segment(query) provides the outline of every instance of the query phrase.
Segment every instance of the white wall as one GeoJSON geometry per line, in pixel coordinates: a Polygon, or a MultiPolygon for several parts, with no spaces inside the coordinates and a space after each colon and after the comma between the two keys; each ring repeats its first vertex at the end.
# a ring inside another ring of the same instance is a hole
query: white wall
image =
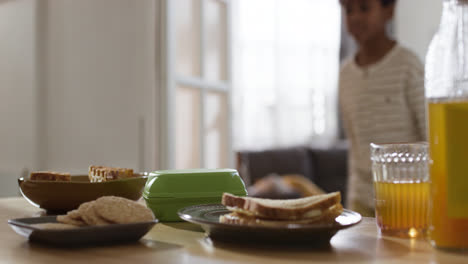
{"type": "Polygon", "coordinates": [[[35,101],[34,94],[35,84],[34,51],[35,47],[34,34],[35,10],[35,1],[17,0],[6,1],[2,0],[0,4],[0,121],[0,196],[17,194],[17,179],[24,168],[31,168],[35,163],[34,141],[35,131],[35,101]]]}
{"type": "Polygon", "coordinates": [[[100,164],[133,168],[137,170],[145,170],[154,169],[154,126],[153,113],[155,81],[154,77],[155,71],[155,1],[111,0],[49,0],[46,9],[46,50],[45,93],[46,112],[45,119],[47,139],[44,168],[70,171],[74,172],[85,171],[90,164],[100,164]]]}
{"type": "Polygon", "coordinates": [[[399,0],[397,6],[395,23],[396,31],[396,36],[400,43],[414,51],[420,58],[423,62],[427,52],[427,48],[433,36],[437,31],[440,19],[442,6],[442,0],[399,0]]]}
{"type": "Polygon", "coordinates": [[[50,169],[75,173],[86,172],[89,164],[129,167],[138,170],[152,170],[157,168],[157,92],[157,57],[159,30],[156,26],[159,1],[147,0],[35,0],[0,0],[0,111],[0,197],[18,194],[16,178],[20,176],[23,169],[34,170],[50,169]]]}

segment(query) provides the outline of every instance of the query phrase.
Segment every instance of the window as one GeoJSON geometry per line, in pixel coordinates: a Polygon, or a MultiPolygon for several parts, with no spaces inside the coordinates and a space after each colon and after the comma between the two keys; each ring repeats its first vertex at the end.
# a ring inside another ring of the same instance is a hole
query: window
{"type": "Polygon", "coordinates": [[[230,51],[229,32],[230,0],[165,0],[165,11],[164,32],[165,46],[163,52],[165,58],[164,73],[165,83],[162,90],[161,109],[163,113],[162,117],[161,154],[161,167],[171,169],[232,167],[233,159],[230,132],[231,117],[230,104],[230,51]]]}
{"type": "Polygon", "coordinates": [[[331,142],[337,137],[337,84],[339,68],[339,51],[341,28],[341,9],[338,1],[311,0],[239,0],[233,2],[233,131],[234,149],[260,149],[293,145],[316,144],[331,142]]]}

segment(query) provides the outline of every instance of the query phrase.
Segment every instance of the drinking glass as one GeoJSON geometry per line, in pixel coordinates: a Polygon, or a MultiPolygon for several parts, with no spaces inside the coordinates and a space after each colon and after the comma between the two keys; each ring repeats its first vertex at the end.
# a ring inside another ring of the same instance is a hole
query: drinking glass
{"type": "Polygon", "coordinates": [[[428,151],[428,144],[423,142],[415,143],[371,144],[371,154],[372,168],[375,196],[375,210],[377,223],[382,234],[410,238],[425,236],[428,225],[429,195],[430,184],[429,182],[428,165],[430,161],[428,151]]]}

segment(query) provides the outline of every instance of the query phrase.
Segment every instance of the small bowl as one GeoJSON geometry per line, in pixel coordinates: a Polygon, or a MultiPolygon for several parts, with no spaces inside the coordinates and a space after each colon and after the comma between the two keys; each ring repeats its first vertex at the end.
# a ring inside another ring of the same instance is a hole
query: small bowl
{"type": "Polygon", "coordinates": [[[147,180],[147,173],[140,173],[131,178],[95,183],[90,183],[87,175],[73,175],[70,182],[50,181],[32,181],[22,177],[18,179],[19,188],[23,197],[33,205],[45,209],[49,213],[57,213],[64,212],[75,209],[82,203],[94,200],[102,196],[118,196],[137,201],[140,199],[147,180]]]}

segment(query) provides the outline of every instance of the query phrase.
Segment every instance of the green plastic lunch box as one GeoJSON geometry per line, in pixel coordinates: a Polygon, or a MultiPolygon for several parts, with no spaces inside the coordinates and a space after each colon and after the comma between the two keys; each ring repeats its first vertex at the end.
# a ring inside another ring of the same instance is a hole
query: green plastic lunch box
{"type": "Polygon", "coordinates": [[[175,221],[182,221],[177,214],[178,210],[188,206],[203,204],[221,203],[222,194],[225,192],[240,196],[246,196],[247,192],[244,183],[235,169],[187,169],[185,170],[163,170],[150,173],[142,195],[147,205],[153,212],[156,218],[160,221],[166,222],[175,221]]]}

